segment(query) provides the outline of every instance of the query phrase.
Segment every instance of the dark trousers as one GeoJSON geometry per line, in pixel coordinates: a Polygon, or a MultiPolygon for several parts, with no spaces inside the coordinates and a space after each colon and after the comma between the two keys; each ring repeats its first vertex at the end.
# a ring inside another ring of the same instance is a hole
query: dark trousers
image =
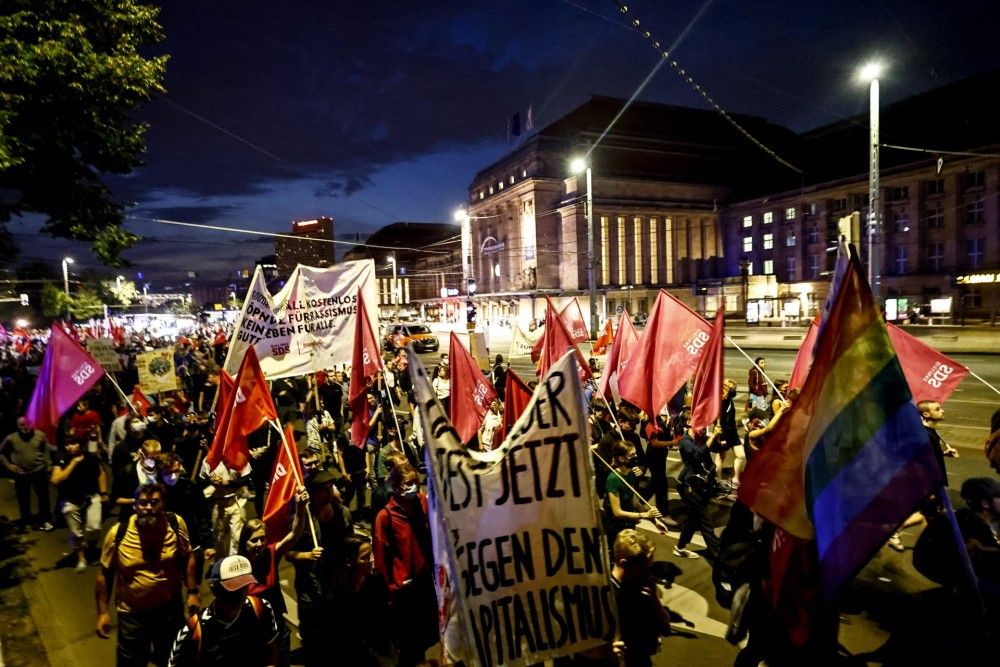
{"type": "Polygon", "coordinates": [[[353,499],[357,496],[357,506],[355,511],[360,512],[367,508],[368,503],[367,498],[367,481],[364,469],[349,473],[349,484],[342,494],[342,501],[345,507],[349,508],[353,499]]]}
{"type": "Polygon", "coordinates": [[[33,488],[38,504],[38,511],[37,520],[39,524],[51,521],[52,517],[49,493],[49,475],[45,469],[36,472],[22,474],[14,476],[15,489],[20,515],[21,524],[27,524],[32,518],[30,496],[33,488]]]}
{"type": "Polygon", "coordinates": [[[139,612],[117,612],[117,667],[146,667],[150,661],[161,667],[167,664],[172,645],[184,621],[181,603],[178,599],[157,607],[139,612]]]}
{"type": "Polygon", "coordinates": [[[680,483],[678,487],[681,498],[687,511],[681,528],[677,548],[685,548],[697,530],[701,532],[707,547],[709,557],[714,559],[719,552],[719,540],[715,533],[714,528],[707,515],[707,505],[688,492],[686,485],[680,483]]]}
{"type": "Polygon", "coordinates": [[[667,448],[651,448],[647,452],[646,456],[650,474],[650,484],[655,500],[655,505],[664,517],[669,515],[668,498],[668,478],[666,470],[667,456],[667,448]]]}

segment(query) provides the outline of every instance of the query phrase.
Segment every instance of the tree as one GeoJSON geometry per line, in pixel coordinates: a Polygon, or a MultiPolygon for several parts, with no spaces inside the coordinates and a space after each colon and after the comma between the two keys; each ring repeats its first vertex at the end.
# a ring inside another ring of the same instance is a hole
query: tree
{"type": "Polygon", "coordinates": [[[88,287],[81,287],[75,293],[71,294],[70,305],[70,310],[71,314],[74,319],[87,319],[95,317],[102,316],[104,312],[104,304],[97,293],[92,289],[88,287]]]}
{"type": "Polygon", "coordinates": [[[68,301],[63,290],[51,283],[47,282],[43,284],[41,292],[41,308],[43,315],[50,318],[55,317],[61,317],[66,313],[68,301]]]}
{"type": "Polygon", "coordinates": [[[47,216],[42,231],[56,237],[90,241],[95,254],[104,262],[117,267],[126,263],[119,255],[139,238],[121,227],[126,202],[117,201],[102,179],[103,174],[127,174],[140,164],[140,155],[145,149],[146,124],[131,121],[126,114],[161,91],[167,56],[144,58],[138,51],[163,40],[162,30],[156,20],[159,9],[128,0],[3,0],[0,6],[0,193],[0,238],[4,238],[10,218],[33,212],[47,216]]]}
{"type": "Polygon", "coordinates": [[[123,306],[128,306],[138,300],[139,296],[139,292],[135,282],[127,280],[117,281],[106,280],[101,283],[102,291],[112,297],[118,303],[123,306]]]}

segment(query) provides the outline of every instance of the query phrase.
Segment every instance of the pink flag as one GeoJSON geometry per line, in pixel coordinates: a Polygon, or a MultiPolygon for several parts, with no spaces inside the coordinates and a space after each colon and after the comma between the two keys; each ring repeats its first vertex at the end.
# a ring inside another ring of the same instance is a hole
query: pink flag
{"type": "Polygon", "coordinates": [[[591,374],[588,363],[573,341],[572,337],[561,317],[556,315],[554,307],[550,300],[546,297],[547,304],[545,329],[541,341],[541,353],[538,364],[538,371],[539,377],[544,377],[550,367],[568,351],[573,350],[580,367],[581,379],[589,378],[591,374]]]}
{"type": "Polygon", "coordinates": [[[789,388],[801,389],[805,381],[805,379],[811,365],[814,347],[819,328],[819,315],[810,324],[809,328],[798,350],[794,363],[792,372],[788,384],[789,388]]]}
{"type": "Polygon", "coordinates": [[[619,392],[622,398],[637,406],[648,415],[656,415],[681,387],[693,371],[710,338],[711,327],[700,315],[661,288],[644,330],[626,368],[622,372],[619,379],[619,392]]]}
{"type": "Polygon", "coordinates": [[[968,369],[893,324],[887,324],[889,337],[895,350],[914,401],[930,400],[943,404],[946,400],[968,374],[968,369]]]}
{"type": "Polygon", "coordinates": [[[56,433],[59,419],[104,376],[105,372],[99,363],[68,335],[60,324],[53,324],[48,345],[31,400],[25,414],[27,422],[32,426],[44,432],[51,442],[55,442],[56,433]]]}
{"type": "Polygon", "coordinates": [[[724,336],[724,308],[718,309],[709,339],[699,360],[694,375],[692,391],[691,425],[695,430],[705,428],[717,419],[721,411],[724,356],[723,342],[724,336]]]}
{"type": "Polygon", "coordinates": [[[612,380],[617,382],[638,342],[638,336],[632,323],[631,317],[626,309],[619,317],[619,324],[609,353],[605,365],[604,371],[601,377],[598,390],[600,394],[610,401],[612,397],[611,384],[612,380]]]}
{"type": "Polygon", "coordinates": [[[369,418],[366,394],[367,385],[366,378],[382,370],[383,365],[378,343],[369,319],[361,288],[359,288],[358,293],[356,325],[354,335],[354,347],[349,388],[349,402],[352,412],[351,443],[358,447],[363,447],[367,439],[369,430],[368,422],[369,418]]]}
{"type": "Polygon", "coordinates": [[[565,325],[571,336],[574,343],[578,344],[589,340],[589,330],[580,305],[578,300],[575,296],[563,309],[559,315],[560,318],[565,325]]]}
{"type": "Polygon", "coordinates": [[[496,391],[455,333],[451,332],[449,346],[450,356],[450,419],[462,442],[467,443],[480,428],[491,403],[497,398],[496,391]]]}

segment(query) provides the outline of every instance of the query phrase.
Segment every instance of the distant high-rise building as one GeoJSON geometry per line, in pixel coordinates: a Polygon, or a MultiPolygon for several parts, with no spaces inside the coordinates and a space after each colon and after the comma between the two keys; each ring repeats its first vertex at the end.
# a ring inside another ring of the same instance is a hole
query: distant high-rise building
{"type": "Polygon", "coordinates": [[[291,233],[295,238],[280,237],[275,240],[275,257],[279,275],[287,278],[298,263],[315,267],[328,267],[335,263],[334,220],[330,217],[323,216],[315,219],[292,221],[291,233]]]}

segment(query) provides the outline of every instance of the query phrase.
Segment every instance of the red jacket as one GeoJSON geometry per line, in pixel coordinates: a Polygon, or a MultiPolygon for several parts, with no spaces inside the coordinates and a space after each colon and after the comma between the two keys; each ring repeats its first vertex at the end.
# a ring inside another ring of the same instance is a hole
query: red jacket
{"type": "Polygon", "coordinates": [[[378,513],[373,530],[373,549],[376,570],[382,574],[385,579],[390,591],[394,593],[402,587],[403,582],[430,571],[432,561],[426,495],[419,493],[421,512],[420,516],[410,517],[406,509],[393,496],[384,509],[378,513]]]}

